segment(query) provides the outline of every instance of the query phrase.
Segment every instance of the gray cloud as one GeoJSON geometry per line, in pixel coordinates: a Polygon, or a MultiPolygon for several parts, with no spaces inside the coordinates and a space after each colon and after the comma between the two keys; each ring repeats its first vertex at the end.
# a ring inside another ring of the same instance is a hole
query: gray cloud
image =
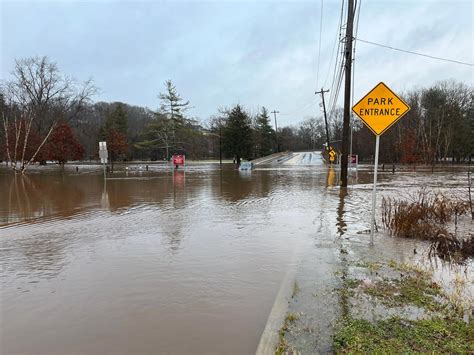
{"type": "MultiPolygon", "coordinates": [[[[320,114],[319,99],[313,92],[322,86],[327,75],[326,87],[330,86],[332,79],[329,62],[336,38],[340,7],[340,1],[325,1],[319,79],[316,83],[319,32],[320,2],[307,1],[225,2],[173,2],[153,1],[131,2],[96,1],[77,2],[63,1],[49,2],[37,1],[2,2],[1,7],[1,78],[8,78],[15,58],[45,54],[57,62],[62,71],[80,79],[93,78],[102,91],[96,100],[119,101],[156,108],[160,105],[156,97],[162,89],[164,80],[173,79],[183,97],[190,100],[193,106],[192,114],[205,121],[218,107],[240,103],[254,110],[262,105],[281,111],[281,124],[296,123],[306,116],[320,114]]],[[[358,37],[414,51],[466,61],[473,62],[473,6],[471,1],[362,1],[358,37]]],[[[355,98],[360,97],[381,80],[397,91],[428,85],[439,80],[452,78],[472,84],[473,67],[461,66],[383,49],[359,42],[356,48],[355,98]]]]}

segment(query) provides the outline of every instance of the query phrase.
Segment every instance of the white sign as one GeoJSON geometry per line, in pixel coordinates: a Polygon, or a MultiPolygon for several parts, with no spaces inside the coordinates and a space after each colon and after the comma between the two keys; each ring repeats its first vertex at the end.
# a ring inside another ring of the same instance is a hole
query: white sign
{"type": "Polygon", "coordinates": [[[105,141],[101,141],[103,142],[99,142],[99,156],[102,164],[107,164],[108,154],[106,143],[105,141]]]}

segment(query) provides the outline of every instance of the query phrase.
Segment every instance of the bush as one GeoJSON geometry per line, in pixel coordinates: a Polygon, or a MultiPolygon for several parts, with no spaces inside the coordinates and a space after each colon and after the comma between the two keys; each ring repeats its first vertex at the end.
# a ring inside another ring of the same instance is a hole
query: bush
{"type": "Polygon", "coordinates": [[[411,195],[407,199],[393,198],[383,198],[382,203],[382,223],[385,228],[389,230],[391,235],[404,238],[415,238],[432,242],[429,253],[431,255],[436,255],[444,259],[460,261],[465,260],[467,257],[474,256],[474,236],[471,234],[463,238],[459,239],[457,235],[457,222],[459,217],[469,212],[470,207],[468,202],[454,195],[448,197],[442,193],[429,191],[423,189],[411,195]],[[448,228],[450,223],[454,223],[454,233],[449,232],[448,228]]]}

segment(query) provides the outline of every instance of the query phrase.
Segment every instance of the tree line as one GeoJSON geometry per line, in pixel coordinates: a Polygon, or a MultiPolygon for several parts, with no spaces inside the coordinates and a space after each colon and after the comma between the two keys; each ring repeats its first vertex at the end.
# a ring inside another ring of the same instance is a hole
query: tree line
{"type": "MultiPolygon", "coordinates": [[[[326,141],[325,125],[321,115],[308,118],[295,125],[282,127],[276,133],[271,124],[268,109],[262,106],[255,115],[239,104],[229,108],[221,108],[204,123],[188,115],[190,102],[182,98],[171,80],[167,80],[157,97],[159,108],[155,110],[119,102],[92,102],[97,89],[90,80],[80,83],[61,73],[58,67],[46,57],[34,57],[16,60],[11,79],[1,83],[0,106],[2,120],[0,136],[0,160],[8,162],[14,170],[23,171],[31,164],[55,161],[61,164],[71,160],[98,160],[98,141],[106,140],[111,161],[144,160],[168,160],[174,153],[186,154],[188,158],[197,159],[222,157],[233,159],[238,163],[243,159],[248,160],[272,154],[279,149],[283,151],[322,150],[326,141]]],[[[442,161],[464,162],[472,158],[474,143],[474,92],[472,86],[453,81],[443,81],[426,88],[413,89],[402,96],[411,107],[407,115],[381,137],[380,161],[384,163],[414,163],[433,164],[442,161]]],[[[353,122],[352,151],[362,160],[371,160],[374,153],[374,135],[355,118],[353,122]]],[[[337,148],[342,138],[342,109],[336,108],[329,116],[330,144],[337,148]]]]}

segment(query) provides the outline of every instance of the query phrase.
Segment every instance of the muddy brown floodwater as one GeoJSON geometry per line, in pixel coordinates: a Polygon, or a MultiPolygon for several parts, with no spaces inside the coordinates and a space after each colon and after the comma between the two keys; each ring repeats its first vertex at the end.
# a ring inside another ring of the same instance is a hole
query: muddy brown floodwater
{"type": "MultiPolygon", "coordinates": [[[[5,170],[0,170],[1,306],[0,353],[29,354],[127,354],[152,353],[185,354],[250,354],[255,352],[279,286],[287,271],[295,266],[309,248],[315,256],[314,266],[318,267],[317,252],[337,254],[338,244],[334,242],[349,223],[354,230],[368,228],[372,174],[362,170],[352,176],[355,185],[349,189],[350,200],[341,208],[339,188],[335,187],[337,172],[323,167],[263,168],[248,172],[240,172],[228,167],[220,170],[218,165],[195,164],[178,171],[152,166],[148,172],[137,166],[111,174],[105,185],[101,171],[94,167],[81,166],[78,173],[74,167],[33,169],[25,176],[14,176],[5,170]]],[[[381,173],[379,180],[387,190],[408,187],[406,175],[381,173]]],[[[442,184],[460,180],[458,172],[435,176],[442,184]]],[[[423,180],[413,173],[409,180],[415,186],[423,180]]]]}

